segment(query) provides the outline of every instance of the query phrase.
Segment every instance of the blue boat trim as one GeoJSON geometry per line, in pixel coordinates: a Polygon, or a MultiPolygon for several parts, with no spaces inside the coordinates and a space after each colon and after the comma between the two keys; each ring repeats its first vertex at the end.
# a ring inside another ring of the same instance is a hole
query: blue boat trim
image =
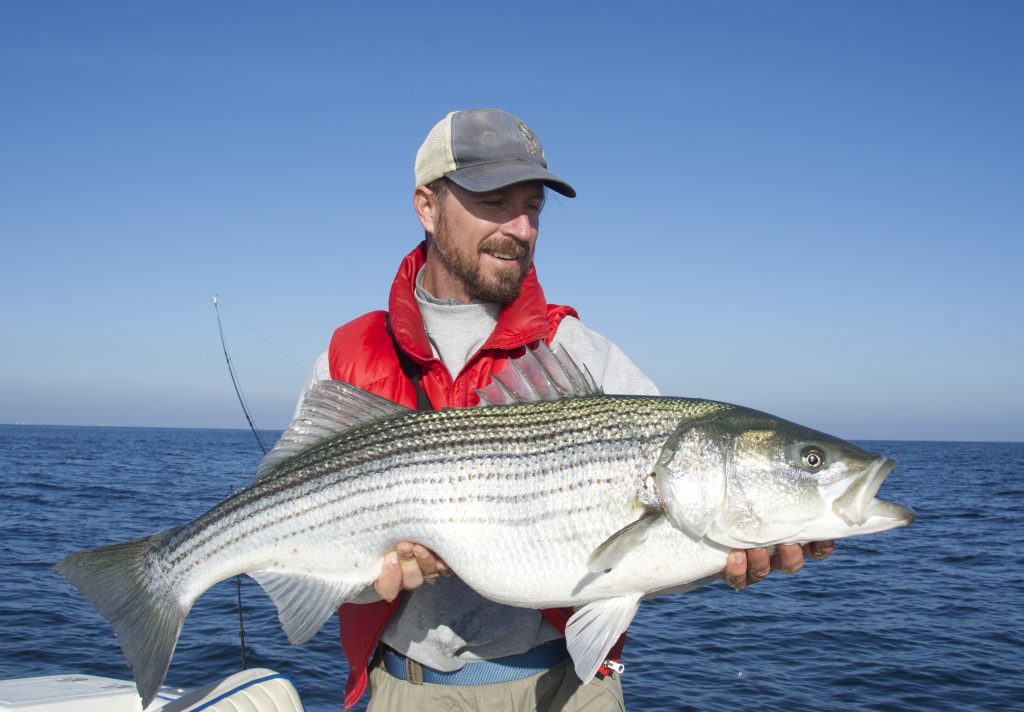
{"type": "Polygon", "coordinates": [[[219,702],[251,686],[263,683],[270,680],[282,678],[288,681],[294,688],[294,684],[287,675],[277,673],[275,674],[266,676],[248,681],[243,684],[236,686],[213,699],[205,702],[199,707],[193,708],[192,712],[197,712],[206,709],[219,702]]]}

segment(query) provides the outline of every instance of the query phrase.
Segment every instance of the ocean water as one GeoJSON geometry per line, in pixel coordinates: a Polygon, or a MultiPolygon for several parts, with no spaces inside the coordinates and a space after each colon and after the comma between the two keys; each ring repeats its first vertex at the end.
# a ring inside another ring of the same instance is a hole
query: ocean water
{"type": "MultiPolygon", "coordinates": [[[[1024,528],[1024,443],[868,442],[859,444],[901,460],[879,495],[915,508],[919,520],[908,529],[841,541],[832,557],[791,576],[775,573],[762,583],[738,593],[721,584],[644,603],[630,631],[623,680],[629,710],[731,710],[754,707],[788,710],[999,710],[1024,708],[1024,553],[1019,540],[1024,528]]],[[[249,431],[215,430],[0,426],[0,679],[75,672],[130,678],[108,624],[51,569],[61,557],[81,548],[120,541],[184,523],[249,481],[260,456],[249,431]]],[[[333,620],[308,644],[291,647],[280,630],[272,603],[250,579],[243,579],[242,595],[248,666],[269,667],[292,676],[308,710],[340,710],[345,671],[333,620]]],[[[199,599],[186,623],[166,681],[172,685],[195,688],[240,669],[239,622],[234,581],[220,583],[199,599]]]]}

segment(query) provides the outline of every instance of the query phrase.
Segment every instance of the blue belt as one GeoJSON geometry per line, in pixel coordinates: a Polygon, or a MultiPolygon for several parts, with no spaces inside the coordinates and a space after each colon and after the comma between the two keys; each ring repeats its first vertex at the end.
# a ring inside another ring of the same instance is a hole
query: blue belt
{"type": "Polygon", "coordinates": [[[435,684],[456,685],[483,685],[518,680],[545,671],[569,657],[564,638],[558,638],[522,653],[489,660],[468,663],[461,669],[449,672],[440,671],[421,665],[388,647],[383,645],[382,663],[386,671],[393,676],[406,681],[410,680],[410,667],[414,668],[412,675],[414,681],[419,671],[422,682],[435,684]]]}

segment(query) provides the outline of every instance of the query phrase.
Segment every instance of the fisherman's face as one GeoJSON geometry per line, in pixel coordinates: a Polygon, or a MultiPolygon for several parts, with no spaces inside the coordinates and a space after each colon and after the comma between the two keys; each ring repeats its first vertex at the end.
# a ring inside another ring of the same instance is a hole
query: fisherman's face
{"type": "Polygon", "coordinates": [[[539,228],[539,216],[544,204],[544,189],[540,182],[527,182],[484,193],[473,193],[449,182],[449,191],[435,211],[432,226],[425,225],[432,236],[424,285],[434,296],[443,299],[454,298],[465,304],[474,299],[503,303],[511,302],[518,295],[521,284],[531,265],[539,228]]]}

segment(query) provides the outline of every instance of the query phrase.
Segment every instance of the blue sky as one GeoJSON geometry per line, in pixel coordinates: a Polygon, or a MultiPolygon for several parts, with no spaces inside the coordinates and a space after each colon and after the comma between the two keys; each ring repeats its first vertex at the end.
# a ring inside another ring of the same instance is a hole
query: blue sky
{"type": "Polygon", "coordinates": [[[220,294],[229,347],[258,426],[285,426],[309,363],[325,348],[333,327],[384,303],[397,262],[421,237],[411,206],[413,154],[430,127],[451,109],[497,105],[525,118],[542,138],[552,168],[580,191],[575,201],[551,196],[542,220],[537,266],[550,301],[575,305],[587,323],[620,344],[667,394],[708,397],[748,405],[848,438],[1024,440],[1024,234],[1024,45],[1024,3],[964,2],[723,2],[378,4],[221,2],[37,2],[0,5],[0,336],[0,423],[245,427],[220,350],[211,295],[220,294]]]}

